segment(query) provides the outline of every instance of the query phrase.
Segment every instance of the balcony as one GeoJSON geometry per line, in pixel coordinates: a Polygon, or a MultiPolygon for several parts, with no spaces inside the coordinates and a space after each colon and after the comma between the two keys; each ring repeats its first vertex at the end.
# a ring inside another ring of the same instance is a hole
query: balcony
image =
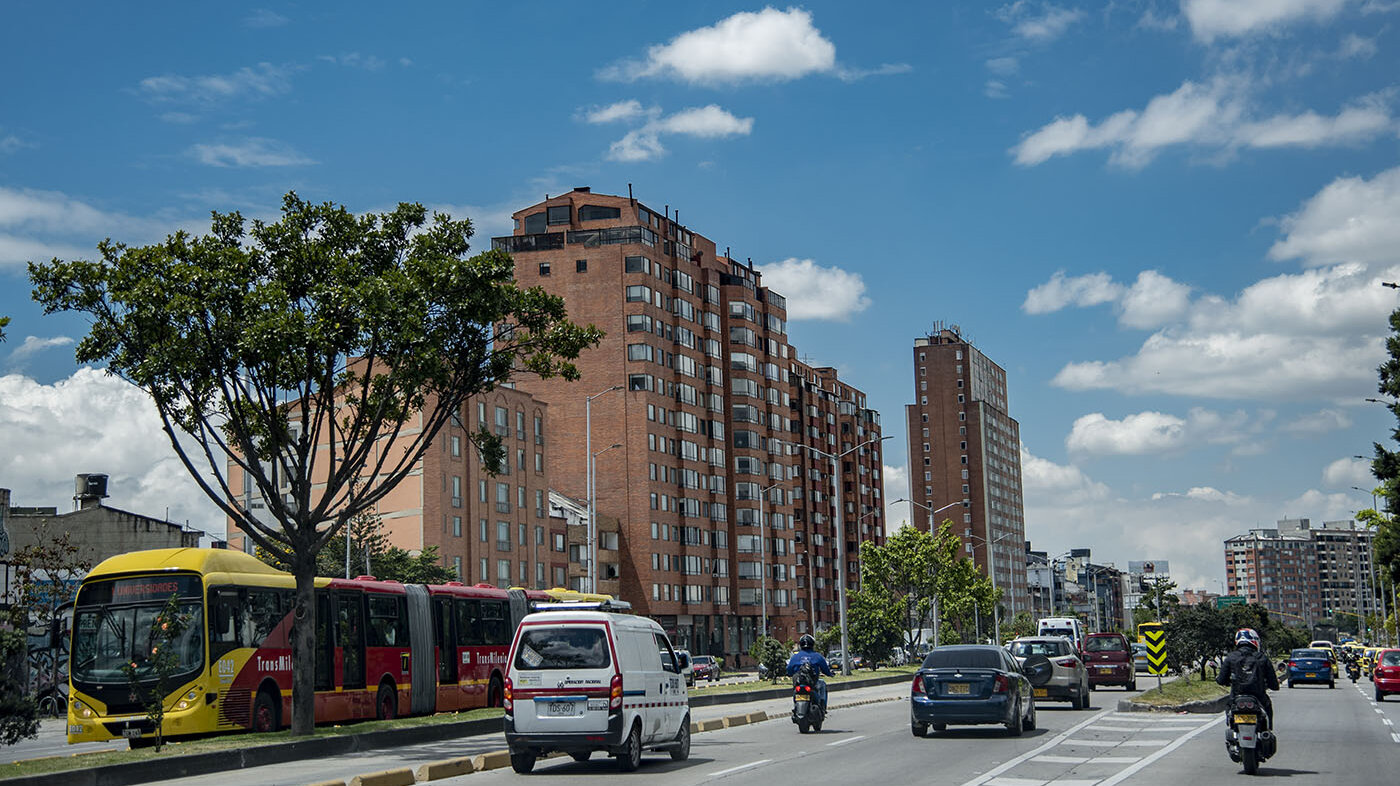
{"type": "Polygon", "coordinates": [[[562,249],[565,244],[565,235],[561,232],[514,236],[497,237],[492,239],[492,249],[509,253],[540,251],[562,249]]]}

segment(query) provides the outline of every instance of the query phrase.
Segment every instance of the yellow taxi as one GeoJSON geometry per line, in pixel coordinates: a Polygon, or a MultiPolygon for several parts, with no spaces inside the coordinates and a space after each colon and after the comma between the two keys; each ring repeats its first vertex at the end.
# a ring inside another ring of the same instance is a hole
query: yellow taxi
{"type": "Polygon", "coordinates": [[[1374,647],[1366,647],[1361,656],[1361,667],[1363,676],[1370,679],[1375,665],[1376,658],[1381,648],[1374,647]]]}

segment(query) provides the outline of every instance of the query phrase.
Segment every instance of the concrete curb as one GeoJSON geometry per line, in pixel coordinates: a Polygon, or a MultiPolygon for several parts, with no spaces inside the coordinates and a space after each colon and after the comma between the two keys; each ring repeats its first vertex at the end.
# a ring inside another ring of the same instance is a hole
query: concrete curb
{"type": "Polygon", "coordinates": [[[407,768],[397,768],[353,777],[349,782],[348,786],[414,786],[416,781],[413,772],[407,768]]]}
{"type": "Polygon", "coordinates": [[[1215,714],[1223,712],[1229,704],[1229,694],[1215,699],[1187,702],[1177,705],[1147,705],[1126,700],[1119,700],[1117,712],[1156,713],[1180,713],[1215,714]]]}
{"type": "Polygon", "coordinates": [[[419,766],[415,774],[417,781],[424,782],[469,774],[475,771],[474,765],[471,756],[442,761],[427,763],[419,766]]]}
{"type": "Polygon", "coordinates": [[[502,768],[510,765],[510,755],[508,750],[499,750],[477,755],[472,760],[472,764],[475,771],[483,771],[502,768]]]}

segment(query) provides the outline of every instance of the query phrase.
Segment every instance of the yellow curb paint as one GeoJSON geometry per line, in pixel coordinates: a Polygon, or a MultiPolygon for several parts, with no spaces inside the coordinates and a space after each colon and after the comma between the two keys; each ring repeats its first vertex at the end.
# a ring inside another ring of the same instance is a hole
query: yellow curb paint
{"type": "Polygon", "coordinates": [[[422,764],[416,772],[416,779],[420,782],[435,780],[469,774],[475,771],[471,757],[464,757],[455,759],[422,764]]]}
{"type": "Polygon", "coordinates": [[[400,768],[356,776],[349,781],[349,786],[413,786],[415,781],[413,772],[407,768],[400,768]]]}

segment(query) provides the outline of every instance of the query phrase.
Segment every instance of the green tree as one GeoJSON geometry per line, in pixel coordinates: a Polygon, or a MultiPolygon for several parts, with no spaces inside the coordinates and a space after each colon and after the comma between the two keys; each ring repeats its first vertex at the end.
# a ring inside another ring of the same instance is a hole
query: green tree
{"type": "Polygon", "coordinates": [[[1207,679],[1206,663],[1225,654],[1233,647],[1233,636],[1235,629],[1228,618],[1212,603],[1203,603],[1195,606],[1179,607],[1173,617],[1165,625],[1168,663],[1170,668],[1179,673],[1195,668],[1199,670],[1201,680],[1207,679]]]}
{"type": "Polygon", "coordinates": [[[37,703],[28,691],[27,638],[24,628],[15,628],[6,620],[0,618],[0,745],[11,745],[22,739],[32,739],[38,736],[39,720],[37,703]]]}
{"type": "Polygon", "coordinates": [[[986,638],[995,628],[994,614],[1003,594],[1001,588],[994,588],[991,581],[970,558],[962,558],[952,562],[940,571],[939,582],[941,605],[944,618],[957,632],[957,641],[967,643],[986,638]]]}
{"type": "Polygon", "coordinates": [[[192,620],[190,615],[181,611],[178,595],[172,595],[162,609],[152,620],[149,630],[135,633],[139,637],[145,635],[145,645],[133,648],[135,659],[123,665],[121,670],[127,679],[132,695],[144,703],[147,718],[153,723],[155,731],[154,746],[158,752],[163,745],[163,721],[169,691],[176,687],[173,676],[186,665],[181,662],[181,647],[171,645],[184,635],[192,620]]]}
{"type": "MultiPolygon", "coordinates": [[[[1379,442],[1375,442],[1371,470],[1378,483],[1375,494],[1385,500],[1385,516],[1373,510],[1370,517],[1357,516],[1377,530],[1373,546],[1377,566],[1392,582],[1400,580],[1400,523],[1395,522],[1394,511],[1400,511],[1400,451],[1391,450],[1379,442]]],[[[1388,400],[1386,406],[1397,420],[1397,425],[1390,430],[1390,443],[1400,442],[1400,309],[1396,309],[1389,317],[1391,333],[1386,340],[1387,357],[1378,367],[1378,392],[1388,400]]]]}
{"type": "MultiPolygon", "coordinates": [[[[363,512],[346,524],[350,542],[350,576],[371,575],[378,579],[412,583],[439,584],[459,579],[456,571],[442,564],[437,545],[429,545],[416,554],[390,544],[380,518],[369,512],[363,512]]],[[[341,537],[327,543],[317,557],[316,575],[326,577],[344,577],[346,573],[346,537],[341,537]]],[[[279,560],[271,553],[259,547],[255,551],[256,556],[268,564],[283,570],[290,570],[289,566],[279,560]]]]}
{"type": "Polygon", "coordinates": [[[1141,623],[1160,620],[1165,622],[1171,619],[1180,605],[1179,597],[1173,592],[1178,586],[1175,582],[1164,576],[1157,576],[1150,580],[1144,580],[1141,588],[1142,594],[1138,605],[1133,610],[1134,628],[1141,623]]]}
{"type": "MultiPolygon", "coordinates": [[[[352,517],[371,508],[412,471],[444,425],[462,412],[466,400],[524,373],[577,379],[573,358],[600,339],[600,331],[568,322],[562,298],[516,286],[510,255],[493,250],[468,257],[471,224],[406,203],[389,213],[358,216],[335,204],[311,204],[289,192],[279,221],[246,223],[240,213],[214,214],[210,233],[199,237],[180,231],[154,246],[131,247],[108,240],[99,243],[100,261],[61,261],[28,265],[34,297],[48,312],[84,313],[92,327],[75,352],[79,363],[96,363],[150,394],[170,445],[202,490],[252,541],[291,567],[296,583],[293,630],[293,734],[314,731],[313,654],[316,611],[312,593],[318,555],[352,517]],[[235,470],[249,478],[272,521],[264,524],[245,507],[243,485],[230,482],[235,470]]],[[[488,468],[500,464],[500,442],[483,430],[472,437],[488,468]]]]}
{"type": "Polygon", "coordinates": [[[750,656],[767,670],[768,677],[772,682],[776,682],[786,675],[785,671],[791,644],[786,644],[774,638],[766,636],[760,636],[751,646],[749,652],[750,656]]]}
{"type": "Polygon", "coordinates": [[[1003,638],[1012,638],[1035,635],[1037,631],[1037,623],[1030,613],[1026,611],[1021,611],[1016,614],[1014,618],[1002,623],[1003,638]]]}
{"type": "Polygon", "coordinates": [[[872,670],[889,658],[891,651],[900,645],[904,634],[899,613],[899,606],[877,587],[862,586],[862,588],[849,596],[848,617],[848,640],[854,654],[859,655],[872,670]]]}
{"type": "MultiPolygon", "coordinates": [[[[945,519],[935,535],[907,525],[888,537],[883,546],[867,541],[860,544],[861,588],[873,588],[892,605],[902,631],[904,645],[911,650],[920,643],[923,630],[934,627],[934,598],[938,598],[940,606],[956,584],[948,574],[949,567],[956,563],[961,541],[952,533],[952,522],[945,519]]],[[[939,608],[940,619],[947,616],[945,609],[939,608]]]]}
{"type": "MultiPolygon", "coordinates": [[[[816,650],[825,656],[840,648],[840,631],[839,626],[834,625],[817,632],[814,637],[816,650]]],[[[849,621],[849,607],[848,609],[848,623],[849,621]]]]}

